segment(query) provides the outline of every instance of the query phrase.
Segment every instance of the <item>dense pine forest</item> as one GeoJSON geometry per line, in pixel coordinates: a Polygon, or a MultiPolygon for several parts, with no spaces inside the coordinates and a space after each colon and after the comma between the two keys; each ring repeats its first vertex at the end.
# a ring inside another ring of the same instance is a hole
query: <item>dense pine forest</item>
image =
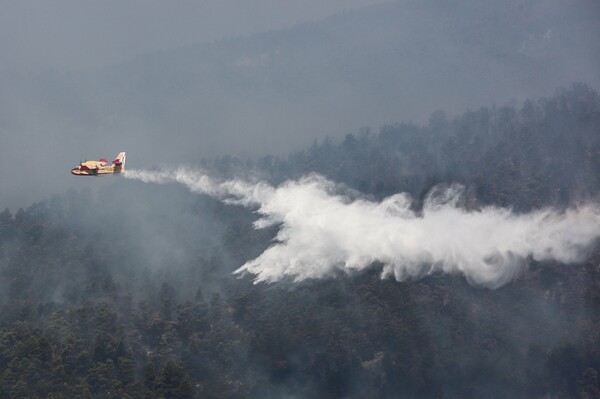
{"type": "MultiPolygon", "coordinates": [[[[380,279],[380,266],[355,275],[295,283],[253,284],[250,276],[239,278],[230,273],[271,245],[276,228],[254,229],[255,213],[243,208],[190,192],[176,185],[151,185],[118,178],[104,191],[71,191],[17,210],[6,209],[0,215],[0,398],[256,398],[600,398],[600,245],[592,249],[583,263],[572,265],[530,260],[517,278],[495,290],[470,285],[463,276],[437,274],[414,280],[380,279]]],[[[381,127],[377,132],[365,127],[339,141],[326,139],[287,157],[266,156],[252,161],[228,157],[198,160],[198,166],[217,176],[253,175],[275,184],[317,172],[373,201],[402,191],[412,195],[417,212],[427,192],[437,184],[457,182],[465,186],[464,208],[474,209],[491,204],[523,212],[549,206],[559,209],[600,199],[600,95],[585,84],[575,84],[549,97],[502,106],[484,107],[455,117],[435,110],[426,125],[403,123],[381,127]]]]}

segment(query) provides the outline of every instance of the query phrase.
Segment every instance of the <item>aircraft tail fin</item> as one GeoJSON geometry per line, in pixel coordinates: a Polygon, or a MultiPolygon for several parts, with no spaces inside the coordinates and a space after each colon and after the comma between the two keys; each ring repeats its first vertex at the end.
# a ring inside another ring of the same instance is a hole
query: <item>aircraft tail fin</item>
{"type": "Polygon", "coordinates": [[[117,156],[113,162],[113,165],[115,165],[115,172],[121,172],[125,170],[126,157],[126,153],[124,152],[120,152],[117,156]]]}

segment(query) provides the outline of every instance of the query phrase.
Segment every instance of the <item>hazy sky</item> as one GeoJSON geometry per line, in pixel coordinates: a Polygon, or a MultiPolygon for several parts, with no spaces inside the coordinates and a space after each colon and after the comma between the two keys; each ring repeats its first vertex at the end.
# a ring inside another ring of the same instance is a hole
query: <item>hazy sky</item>
{"type": "Polygon", "coordinates": [[[91,1],[81,0],[0,0],[0,211],[6,206],[16,209],[70,188],[100,187],[111,182],[73,178],[68,171],[82,159],[113,158],[119,151],[128,151],[128,169],[196,162],[202,157],[283,155],[309,146],[315,139],[340,138],[365,126],[377,131],[381,125],[411,121],[424,124],[435,109],[445,110],[451,117],[468,109],[549,95],[557,88],[579,80],[598,88],[600,11],[596,0],[513,0],[502,2],[491,0],[397,0],[206,0],[202,1],[116,0],[91,1]],[[19,164],[18,177],[12,168],[19,164]],[[198,45],[218,41],[217,45],[198,45]]]}
{"type": "Polygon", "coordinates": [[[133,56],[164,49],[168,49],[286,27],[363,6],[385,2],[381,0],[187,0],[174,1],[146,0],[115,0],[93,1],[84,0],[26,1],[1,1],[0,26],[0,67],[14,69],[33,69],[51,67],[58,69],[103,66],[129,60],[133,56]]]}

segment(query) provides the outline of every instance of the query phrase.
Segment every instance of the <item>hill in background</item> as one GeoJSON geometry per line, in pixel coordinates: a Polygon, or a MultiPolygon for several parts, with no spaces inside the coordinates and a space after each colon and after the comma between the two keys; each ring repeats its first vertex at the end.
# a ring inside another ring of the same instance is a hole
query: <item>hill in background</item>
{"type": "MultiPolygon", "coordinates": [[[[530,259],[515,280],[496,290],[471,287],[461,275],[433,275],[414,281],[380,280],[379,265],[356,275],[299,283],[253,284],[248,278],[236,279],[230,272],[271,245],[277,228],[254,230],[252,223],[258,216],[245,208],[224,204],[173,185],[150,185],[118,179],[111,184],[109,197],[87,191],[71,192],[11,213],[8,209],[0,214],[0,397],[176,397],[306,397],[469,398],[596,397],[600,364],[600,251],[596,245],[583,263],[569,266],[530,259]]],[[[467,186],[465,206],[471,209],[490,204],[512,206],[518,213],[545,206],[564,207],[597,197],[600,190],[600,99],[596,92],[585,85],[576,85],[551,97],[524,103],[523,107],[483,108],[451,119],[438,112],[427,125],[403,124],[384,126],[377,134],[366,131],[337,141],[325,140],[287,157],[267,156],[248,163],[230,156],[203,162],[206,169],[223,176],[252,172],[274,183],[315,171],[353,187],[371,201],[402,190],[419,200],[437,182],[454,181],[467,186]]]]}

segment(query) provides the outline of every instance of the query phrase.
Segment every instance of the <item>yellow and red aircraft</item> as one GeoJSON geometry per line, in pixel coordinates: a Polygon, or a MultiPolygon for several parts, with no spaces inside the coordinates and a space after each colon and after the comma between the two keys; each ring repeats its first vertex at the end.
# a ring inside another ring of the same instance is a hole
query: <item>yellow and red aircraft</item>
{"type": "Polygon", "coordinates": [[[121,151],[110,165],[107,160],[103,158],[97,161],[89,161],[81,162],[80,165],[72,169],[71,174],[79,176],[95,176],[120,173],[125,171],[126,153],[121,151]]]}

